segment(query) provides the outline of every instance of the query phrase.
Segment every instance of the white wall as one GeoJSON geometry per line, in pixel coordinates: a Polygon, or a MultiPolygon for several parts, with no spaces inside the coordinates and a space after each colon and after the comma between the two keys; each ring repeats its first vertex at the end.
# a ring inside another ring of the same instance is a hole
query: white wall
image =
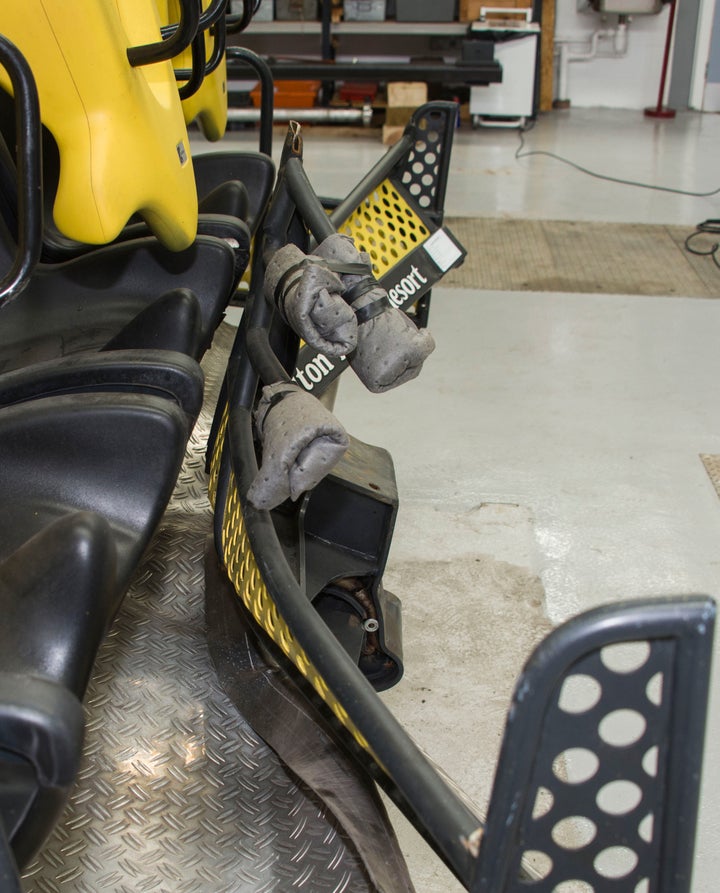
{"type": "MultiPolygon", "coordinates": [[[[628,48],[625,58],[601,58],[603,53],[612,51],[612,41],[600,40],[598,59],[570,63],[568,67],[567,96],[559,96],[557,70],[555,81],[555,99],[570,99],[571,106],[584,107],[643,108],[657,103],[669,8],[666,4],[658,15],[639,15],[631,18],[628,28],[628,48]]],[[[555,38],[578,37],[589,40],[594,30],[616,27],[618,16],[603,16],[592,10],[578,12],[576,0],[557,0],[555,38]]],[[[571,45],[574,50],[582,51],[583,47],[581,43],[571,45]]]]}

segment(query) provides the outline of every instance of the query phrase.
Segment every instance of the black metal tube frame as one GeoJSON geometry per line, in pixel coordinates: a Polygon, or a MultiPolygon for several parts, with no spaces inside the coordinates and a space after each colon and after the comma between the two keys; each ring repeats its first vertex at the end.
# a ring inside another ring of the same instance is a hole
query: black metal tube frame
{"type": "Polygon", "coordinates": [[[243,12],[238,15],[228,15],[226,19],[227,34],[235,34],[244,31],[248,26],[254,14],[260,6],[260,0],[243,0],[243,12]]]}
{"type": "Polygon", "coordinates": [[[178,93],[181,100],[186,100],[193,96],[201,87],[205,76],[205,36],[204,32],[198,31],[191,44],[191,51],[192,65],[191,69],[187,70],[187,77],[181,77],[181,72],[176,71],[174,72],[176,80],[182,80],[186,82],[178,88],[178,93]]]}
{"type": "MultiPolygon", "coordinates": [[[[192,44],[192,69],[175,69],[175,80],[188,82],[179,89],[181,99],[186,99],[193,95],[200,87],[204,79],[217,69],[223,58],[226,46],[226,27],[225,14],[228,0],[213,0],[206,10],[201,13],[197,32],[192,44]],[[213,38],[213,48],[209,61],[205,57],[204,32],[212,28],[213,38]]],[[[164,26],[161,30],[163,37],[170,36],[176,26],[164,26]]]]}
{"type": "Polygon", "coordinates": [[[181,16],[170,37],[154,43],[127,48],[127,57],[130,64],[134,67],[170,60],[190,46],[198,30],[200,18],[200,0],[180,0],[181,10],[181,16]]]}
{"type": "Polygon", "coordinates": [[[440,62],[384,63],[322,61],[318,60],[291,60],[267,57],[275,80],[315,79],[323,81],[334,80],[347,80],[405,81],[409,79],[437,83],[454,83],[466,85],[485,85],[502,82],[502,66],[496,61],[461,64],[440,62]]]}
{"type": "MultiPolygon", "coordinates": [[[[228,0],[213,0],[206,10],[201,11],[198,24],[197,30],[203,32],[218,22],[224,15],[228,5],[228,0]]],[[[161,34],[164,39],[171,37],[175,32],[177,28],[176,24],[162,26],[161,30],[161,34]]]]}
{"type": "MultiPolygon", "coordinates": [[[[477,862],[465,843],[483,824],[413,742],[308,602],[289,566],[274,527],[271,512],[255,509],[244,497],[258,469],[252,433],[252,407],[261,377],[281,380],[278,358],[272,358],[268,335],[275,311],[261,294],[266,255],[287,241],[287,231],[297,213],[316,238],[322,239],[335,230],[302,169],[302,140],[298,125],[290,127],[285,143],[278,178],[261,237],[264,244],[256,255],[260,273],[254,280],[252,297],[228,367],[227,392],[230,416],[224,442],[223,470],[218,483],[217,506],[223,506],[232,467],[238,489],[247,533],[263,582],[299,644],[361,734],[368,740],[371,753],[359,749],[344,733],[340,739],[401,808],[465,886],[470,889],[477,862]]],[[[216,512],[216,539],[222,556],[221,512],[216,512]]]]}
{"type": "Polygon", "coordinates": [[[272,156],[272,134],[274,103],[274,81],[272,72],[266,61],[260,56],[247,48],[230,46],[226,50],[228,65],[235,63],[241,63],[254,69],[259,78],[261,91],[260,130],[260,152],[269,156],[272,156]]]}
{"type": "Polygon", "coordinates": [[[35,81],[28,63],[15,45],[0,34],[0,63],[8,74],[13,90],[15,105],[17,143],[18,209],[18,230],[16,254],[12,266],[0,282],[0,307],[15,299],[26,285],[39,260],[42,245],[43,229],[41,134],[39,99],[35,81]]]}

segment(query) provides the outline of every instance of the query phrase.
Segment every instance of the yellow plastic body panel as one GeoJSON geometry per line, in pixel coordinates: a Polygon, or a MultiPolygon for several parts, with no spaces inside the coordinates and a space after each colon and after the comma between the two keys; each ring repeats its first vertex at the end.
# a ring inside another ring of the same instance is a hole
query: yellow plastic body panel
{"type": "Polygon", "coordinates": [[[206,139],[213,142],[222,139],[226,131],[228,114],[226,61],[224,55],[221,63],[210,75],[206,76],[200,89],[191,97],[182,101],[183,112],[187,125],[195,121],[206,139]]]}
{"type": "MultiPolygon", "coordinates": [[[[0,31],[18,46],[30,64],[38,85],[42,121],[56,139],[60,156],[59,185],[53,208],[56,227],[70,238],[95,245],[112,241],[134,213],[140,214],[160,240],[174,251],[185,248],[194,240],[197,224],[197,197],[187,131],[170,61],[134,68],[127,61],[126,48],[160,41],[160,24],[156,8],[150,0],[92,0],[71,4],[63,0],[4,0],[0,6],[0,31]]],[[[0,69],[0,85],[9,90],[6,74],[0,69]]]]}
{"type": "Polygon", "coordinates": [[[365,252],[370,256],[374,275],[381,278],[430,236],[430,231],[418,214],[399,192],[390,180],[386,179],[369,195],[361,202],[349,218],[338,227],[339,231],[351,237],[359,251],[365,252]]]}

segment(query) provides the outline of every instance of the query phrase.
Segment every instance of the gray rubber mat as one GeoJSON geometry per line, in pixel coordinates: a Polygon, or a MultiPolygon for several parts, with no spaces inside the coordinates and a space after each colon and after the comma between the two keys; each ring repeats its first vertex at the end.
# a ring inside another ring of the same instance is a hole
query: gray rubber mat
{"type": "MultiPolygon", "coordinates": [[[[461,268],[450,270],[443,280],[443,286],[486,289],[697,297],[720,297],[720,271],[709,256],[698,256],[684,249],[684,240],[694,231],[693,227],[595,222],[449,217],[445,222],[469,253],[461,268]]],[[[708,247],[712,237],[703,235],[694,247],[708,247]]]]}
{"type": "Polygon", "coordinates": [[[59,825],[23,878],[25,893],[286,893],[291,890],[342,893],[365,893],[371,889],[359,860],[331,813],[293,777],[245,721],[219,687],[204,639],[204,548],[213,517],[206,495],[204,450],[216,397],[234,330],[223,325],[203,365],[207,376],[206,402],[189,446],[176,492],[99,657],[86,700],[87,730],[81,773],[59,825]]]}

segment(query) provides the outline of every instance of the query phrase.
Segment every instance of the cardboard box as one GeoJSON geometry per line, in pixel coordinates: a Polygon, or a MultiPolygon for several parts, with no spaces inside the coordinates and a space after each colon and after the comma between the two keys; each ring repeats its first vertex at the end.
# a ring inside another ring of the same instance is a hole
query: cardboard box
{"type": "Polygon", "coordinates": [[[410,121],[416,107],[405,107],[401,106],[395,107],[388,106],[385,111],[385,118],[384,122],[386,125],[401,126],[404,128],[410,121]]]}
{"type": "MultiPolygon", "coordinates": [[[[459,5],[459,20],[463,22],[470,22],[480,20],[481,8],[489,8],[526,9],[532,6],[531,0],[460,0],[459,5]]],[[[497,14],[492,17],[497,18],[497,14]]]]}
{"type": "Polygon", "coordinates": [[[427,84],[423,82],[389,82],[387,85],[387,106],[392,107],[415,108],[427,102],[428,92],[427,84]]]}
{"type": "Polygon", "coordinates": [[[382,143],[389,146],[393,145],[401,139],[405,129],[403,125],[394,125],[384,124],[382,130],[382,143]]]}
{"type": "MultiPolygon", "coordinates": [[[[318,94],[322,85],[320,81],[289,81],[283,80],[274,82],[274,104],[276,108],[310,108],[316,105],[318,94]]],[[[250,94],[253,106],[258,109],[261,104],[261,87],[258,83],[250,94]]]]}
{"type": "Polygon", "coordinates": [[[275,18],[278,20],[294,20],[315,21],[318,17],[318,5],[317,0],[275,0],[275,18]]]}

